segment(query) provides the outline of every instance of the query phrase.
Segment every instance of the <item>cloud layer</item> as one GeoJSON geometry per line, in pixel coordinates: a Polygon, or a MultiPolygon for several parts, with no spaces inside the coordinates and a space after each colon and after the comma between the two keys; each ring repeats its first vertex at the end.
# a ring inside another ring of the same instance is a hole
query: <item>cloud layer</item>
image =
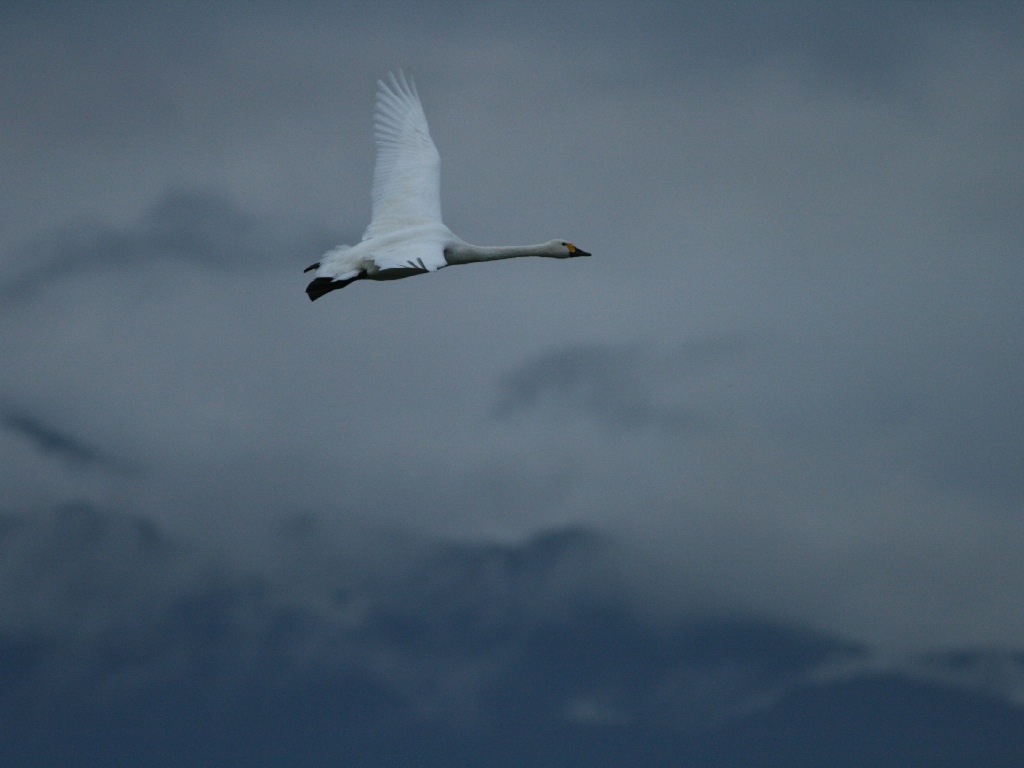
{"type": "Polygon", "coordinates": [[[358,564],[349,547],[308,516],[281,521],[272,556],[259,569],[237,567],[215,550],[173,537],[143,518],[77,504],[32,517],[6,516],[0,521],[4,606],[0,616],[0,709],[8,726],[0,742],[5,759],[65,761],[84,748],[88,765],[129,758],[160,766],[185,758],[271,765],[306,754],[341,755],[375,764],[398,744],[423,758],[436,753],[461,762],[478,749],[493,750],[500,765],[560,753],[583,758],[598,733],[611,751],[594,764],[615,765],[631,753],[643,764],[658,765],[681,753],[701,765],[714,754],[764,765],[765,732],[795,766],[840,758],[828,731],[845,723],[853,739],[884,747],[888,759],[921,766],[915,732],[923,724],[952,757],[997,766],[999,753],[1019,753],[1022,715],[1013,705],[1023,689],[1000,688],[994,681],[1024,680],[1024,658],[990,653],[882,660],[848,641],[747,615],[650,621],[609,588],[610,577],[621,564],[615,543],[580,528],[548,531],[513,545],[455,544],[386,537],[404,556],[404,564],[385,573],[358,564]],[[965,716],[986,722],[981,733],[964,724],[965,716]]]}
{"type": "MultiPolygon", "coordinates": [[[[317,707],[355,723],[366,708],[401,726],[474,716],[522,724],[534,710],[567,728],[551,740],[586,752],[585,726],[670,729],[691,720],[775,729],[817,712],[891,715],[935,702],[935,729],[984,710],[988,724],[1014,722],[1022,619],[1024,400],[1024,269],[1020,256],[1024,109],[1018,5],[734,4],[720,7],[560,3],[326,8],[262,3],[203,13],[194,8],[12,6],[0,27],[5,186],[0,192],[0,484],[4,711],[31,698],[27,727],[59,692],[93,696],[158,718],[161,694],[181,712],[215,712],[217,696],[244,703],[266,688],[307,714],[317,707]],[[595,255],[586,261],[514,260],[382,284],[359,283],[310,306],[301,270],[329,247],[357,239],[369,216],[374,81],[398,65],[414,73],[443,163],[444,220],[465,239],[490,245],[567,237],[595,255]]],[[[268,705],[246,723],[281,714],[268,705]]]]}

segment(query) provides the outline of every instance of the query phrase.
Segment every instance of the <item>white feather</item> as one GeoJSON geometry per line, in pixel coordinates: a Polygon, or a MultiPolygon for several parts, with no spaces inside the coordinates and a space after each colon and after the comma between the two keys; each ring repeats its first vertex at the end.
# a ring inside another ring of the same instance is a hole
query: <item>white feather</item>
{"type": "Polygon", "coordinates": [[[440,156],[430,136],[426,117],[414,86],[400,72],[398,77],[390,73],[390,84],[379,80],[374,124],[377,153],[372,192],[372,219],[363,236],[364,240],[410,227],[441,223],[440,186],[440,156]]]}

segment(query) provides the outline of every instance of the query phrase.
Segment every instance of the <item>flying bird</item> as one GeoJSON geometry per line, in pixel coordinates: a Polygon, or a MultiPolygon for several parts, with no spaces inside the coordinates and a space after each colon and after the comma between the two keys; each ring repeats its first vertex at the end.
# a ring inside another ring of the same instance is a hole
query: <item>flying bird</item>
{"type": "Polygon", "coordinates": [[[361,241],[353,246],[339,245],[303,271],[316,271],[306,290],[311,301],[360,279],[392,280],[435,271],[446,266],[529,256],[568,258],[592,255],[564,240],[556,239],[536,245],[483,247],[470,244],[455,235],[442,223],[440,201],[440,157],[429,133],[427,121],[415,85],[400,72],[378,82],[374,123],[377,152],[372,191],[372,217],[361,241]]]}

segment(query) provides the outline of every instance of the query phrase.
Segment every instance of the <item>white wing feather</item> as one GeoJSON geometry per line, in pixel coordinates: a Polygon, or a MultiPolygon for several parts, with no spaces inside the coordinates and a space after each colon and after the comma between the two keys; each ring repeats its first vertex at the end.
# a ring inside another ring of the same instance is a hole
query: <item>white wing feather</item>
{"type": "Polygon", "coordinates": [[[389,82],[379,81],[374,122],[377,153],[372,192],[372,219],[363,236],[363,240],[389,235],[411,227],[441,223],[440,190],[440,157],[430,136],[426,118],[414,85],[400,71],[398,76],[389,73],[389,82]]]}
{"type": "Polygon", "coordinates": [[[429,133],[427,121],[414,84],[400,73],[389,73],[388,81],[379,81],[374,123],[377,153],[372,192],[372,217],[360,243],[353,247],[339,246],[321,259],[315,276],[343,280],[362,275],[385,279],[380,273],[395,270],[393,277],[423,271],[434,271],[448,265],[443,251],[455,236],[441,222],[440,199],[440,159],[429,133]]]}

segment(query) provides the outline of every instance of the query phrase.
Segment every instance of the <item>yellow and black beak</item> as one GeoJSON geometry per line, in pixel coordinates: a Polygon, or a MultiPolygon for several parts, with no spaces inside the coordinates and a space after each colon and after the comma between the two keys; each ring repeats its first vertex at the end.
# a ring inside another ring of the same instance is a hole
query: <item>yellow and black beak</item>
{"type": "Polygon", "coordinates": [[[566,244],[571,256],[591,256],[591,253],[582,250],[570,243],[566,244]]]}

